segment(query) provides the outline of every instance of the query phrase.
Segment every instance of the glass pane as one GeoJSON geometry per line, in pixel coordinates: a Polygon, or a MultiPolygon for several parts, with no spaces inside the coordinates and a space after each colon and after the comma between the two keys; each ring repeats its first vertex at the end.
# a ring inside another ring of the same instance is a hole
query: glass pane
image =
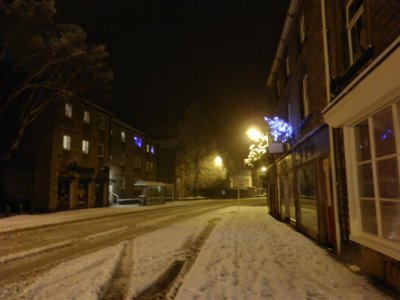
{"type": "Polygon", "coordinates": [[[315,174],[315,168],[314,164],[310,164],[305,166],[300,169],[298,174],[299,178],[299,187],[298,185],[299,192],[300,210],[301,218],[301,224],[318,232],[318,225],[317,204],[315,174]]]}
{"type": "Polygon", "coordinates": [[[362,0],[354,0],[350,5],[348,11],[349,17],[349,21],[353,18],[355,14],[359,11],[362,6],[363,2],[362,0]]]}
{"type": "Polygon", "coordinates": [[[385,198],[400,198],[399,176],[398,169],[397,158],[393,158],[391,159],[386,159],[382,161],[377,162],[377,166],[379,193],[380,197],[385,198]]]}
{"type": "Polygon", "coordinates": [[[382,224],[383,236],[387,239],[395,241],[400,243],[400,203],[388,202],[382,202],[381,205],[382,224]]]}
{"type": "Polygon", "coordinates": [[[373,201],[361,200],[360,204],[361,206],[362,223],[362,227],[363,231],[375,234],[377,234],[377,224],[376,215],[375,202],[373,201]]]}
{"type": "Polygon", "coordinates": [[[372,163],[367,163],[369,164],[365,164],[358,166],[358,176],[359,196],[362,197],[374,197],[373,175],[372,170],[372,163]]]}
{"type": "Polygon", "coordinates": [[[355,127],[355,131],[356,149],[357,161],[363,161],[371,159],[370,141],[368,120],[366,120],[356,126],[355,127]]]}
{"type": "Polygon", "coordinates": [[[373,117],[374,135],[375,142],[376,156],[378,157],[390,154],[395,153],[396,150],[395,139],[393,121],[391,108],[390,107],[378,113],[373,117]]]}

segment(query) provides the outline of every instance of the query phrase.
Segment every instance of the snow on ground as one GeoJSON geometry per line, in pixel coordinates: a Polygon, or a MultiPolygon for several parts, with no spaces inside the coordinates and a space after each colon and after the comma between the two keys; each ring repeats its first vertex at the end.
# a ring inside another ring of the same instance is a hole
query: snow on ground
{"type": "MultiPolygon", "coordinates": [[[[133,267],[129,283],[129,298],[134,297],[156,282],[161,274],[165,272],[174,262],[185,258],[184,245],[201,233],[211,219],[222,218],[205,243],[190,271],[183,279],[175,299],[290,299],[390,299],[374,287],[363,277],[354,273],[328,255],[326,251],[287,225],[277,221],[268,215],[266,207],[243,207],[239,209],[235,207],[221,209],[138,237],[134,241],[133,251],[131,263],[133,267]]],[[[18,298],[33,299],[97,299],[108,283],[121,260],[122,253],[126,247],[126,242],[60,264],[39,278],[31,285],[21,287],[23,291],[18,298]]]]}
{"type": "Polygon", "coordinates": [[[327,254],[325,250],[316,245],[311,241],[285,224],[278,222],[268,215],[266,207],[242,207],[241,209],[225,217],[215,229],[208,239],[190,271],[186,276],[175,299],[282,299],[389,299],[369,283],[365,278],[352,272],[327,254]]]}
{"type": "Polygon", "coordinates": [[[85,255],[80,257],[60,264],[41,277],[24,291],[18,298],[21,299],[52,299],[56,300],[69,299],[79,299],[83,300],[98,299],[102,294],[112,277],[121,258],[126,242],[117,245],[103,249],[92,254],[85,255]]]}

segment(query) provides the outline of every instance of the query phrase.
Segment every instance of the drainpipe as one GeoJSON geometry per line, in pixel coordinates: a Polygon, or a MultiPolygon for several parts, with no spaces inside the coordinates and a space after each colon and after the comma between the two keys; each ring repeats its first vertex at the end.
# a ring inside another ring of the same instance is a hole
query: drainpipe
{"type": "MultiPolygon", "coordinates": [[[[336,169],[336,158],[334,144],[335,140],[334,139],[333,127],[329,126],[329,139],[330,149],[331,163],[331,181],[333,198],[334,208],[335,226],[337,249],[337,253],[340,257],[341,251],[341,235],[339,223],[339,210],[338,199],[337,186],[338,184],[336,180],[337,176],[336,169]]],[[[326,89],[326,97],[328,104],[331,100],[330,85],[330,72],[328,47],[327,34],[326,17],[325,0],[321,0],[321,6],[322,28],[323,41],[324,53],[325,71],[326,89]]]]}

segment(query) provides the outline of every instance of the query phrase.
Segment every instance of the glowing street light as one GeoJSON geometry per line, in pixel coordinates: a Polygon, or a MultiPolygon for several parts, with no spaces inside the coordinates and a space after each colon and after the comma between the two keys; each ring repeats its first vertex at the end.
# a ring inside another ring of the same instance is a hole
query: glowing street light
{"type": "Polygon", "coordinates": [[[263,137],[262,133],[256,128],[254,127],[250,127],[246,132],[247,135],[252,141],[257,142],[263,137]]]}
{"type": "Polygon", "coordinates": [[[221,157],[220,156],[216,156],[214,160],[214,162],[215,166],[220,167],[223,165],[223,161],[221,157]]]}
{"type": "Polygon", "coordinates": [[[264,166],[262,166],[260,170],[261,170],[262,173],[265,173],[267,170],[268,169],[264,166]]]}

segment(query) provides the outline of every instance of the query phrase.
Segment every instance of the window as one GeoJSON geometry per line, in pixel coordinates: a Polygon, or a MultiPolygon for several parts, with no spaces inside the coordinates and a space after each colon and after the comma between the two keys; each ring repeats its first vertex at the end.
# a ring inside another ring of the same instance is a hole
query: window
{"type": "Polygon", "coordinates": [[[72,116],[72,105],[69,103],[65,103],[65,115],[66,117],[71,118],[72,116]]]}
{"type": "Polygon", "coordinates": [[[366,35],[365,20],[363,2],[363,0],[350,0],[346,7],[346,19],[347,31],[349,50],[349,55],[350,63],[353,64],[367,48],[368,46],[366,35]]]}
{"type": "Polygon", "coordinates": [[[153,146],[150,147],[150,152],[151,154],[155,154],[155,147],[153,146]]]}
{"type": "Polygon", "coordinates": [[[89,141],[85,140],[82,140],[82,151],[84,154],[88,154],[89,152],[89,141]]]}
{"type": "Polygon", "coordinates": [[[121,131],[121,142],[124,142],[125,144],[126,139],[126,135],[124,131],[121,131]]]}
{"type": "Polygon", "coordinates": [[[150,146],[148,143],[146,146],[146,152],[149,153],[150,151],[150,146]]]}
{"type": "Polygon", "coordinates": [[[289,77],[290,73],[290,66],[289,57],[287,54],[285,61],[285,71],[286,77],[289,77]]]}
{"type": "Polygon", "coordinates": [[[300,221],[302,225],[318,233],[318,216],[317,207],[316,174],[316,170],[315,163],[308,163],[308,164],[301,166],[298,171],[298,192],[299,196],[300,216],[300,221]]]}
{"type": "Polygon", "coordinates": [[[136,147],[141,148],[142,146],[142,139],[140,137],[136,136],[134,136],[134,143],[136,147]]]}
{"type": "Polygon", "coordinates": [[[86,124],[90,124],[90,114],[89,112],[85,110],[84,112],[83,119],[84,123],[86,124]]]}
{"type": "Polygon", "coordinates": [[[306,37],[305,22],[305,16],[306,15],[302,14],[299,21],[299,38],[300,44],[304,44],[302,43],[304,42],[306,37]]]}
{"type": "Polygon", "coordinates": [[[102,116],[100,116],[99,121],[99,128],[100,130],[104,130],[105,128],[105,118],[102,116]]]}
{"type": "Polygon", "coordinates": [[[71,148],[71,137],[66,135],[63,135],[63,148],[64,150],[68,150],[68,152],[71,148]]]}
{"type": "Polygon", "coordinates": [[[100,157],[104,157],[104,144],[99,144],[98,152],[98,156],[100,157]]]}
{"type": "Polygon", "coordinates": [[[378,244],[387,241],[400,244],[400,181],[399,177],[400,171],[400,101],[371,115],[353,127],[352,132],[354,139],[353,154],[354,162],[352,171],[356,179],[356,186],[355,199],[359,222],[357,226],[358,231],[353,234],[365,234],[374,236],[378,244]]]}
{"type": "Polygon", "coordinates": [[[277,97],[279,97],[281,93],[280,83],[279,78],[276,82],[276,91],[277,97]]]}
{"type": "Polygon", "coordinates": [[[134,168],[141,169],[142,167],[142,162],[141,158],[137,157],[136,157],[134,161],[134,168]]]}
{"type": "Polygon", "coordinates": [[[310,111],[309,110],[309,101],[308,82],[308,74],[307,74],[302,78],[301,91],[301,95],[302,101],[301,112],[302,118],[304,118],[309,115],[310,111]]]}

